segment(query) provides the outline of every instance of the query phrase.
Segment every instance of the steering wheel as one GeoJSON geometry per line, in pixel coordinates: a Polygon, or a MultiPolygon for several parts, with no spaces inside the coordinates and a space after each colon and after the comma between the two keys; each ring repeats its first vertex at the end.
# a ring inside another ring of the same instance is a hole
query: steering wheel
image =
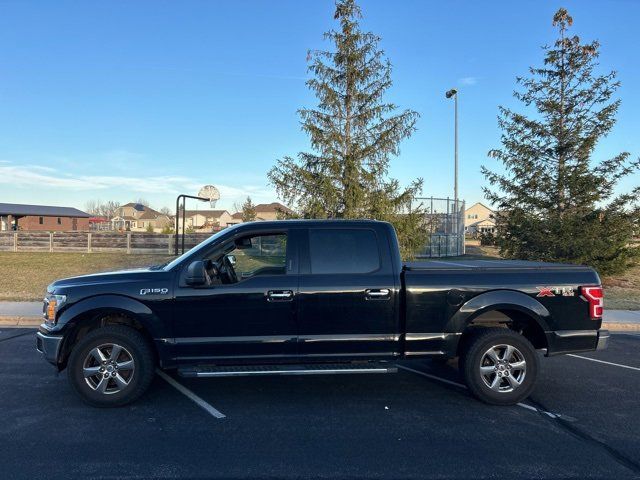
{"type": "Polygon", "coordinates": [[[219,272],[223,273],[227,278],[230,283],[237,283],[238,281],[237,275],[227,255],[225,255],[222,260],[222,267],[219,272]]]}

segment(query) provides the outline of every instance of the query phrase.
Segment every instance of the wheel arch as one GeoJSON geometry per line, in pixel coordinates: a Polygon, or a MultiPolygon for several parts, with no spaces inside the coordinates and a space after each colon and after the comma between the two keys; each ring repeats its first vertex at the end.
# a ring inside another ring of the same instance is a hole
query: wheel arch
{"type": "Polygon", "coordinates": [[[107,325],[124,325],[139,331],[146,339],[157,357],[158,353],[154,339],[162,335],[157,326],[162,324],[152,310],[140,302],[125,296],[113,295],[99,295],[76,303],[62,313],[57,323],[64,325],[65,331],[64,339],[60,349],[58,364],[60,370],[64,369],[74,345],[89,332],[107,325]]]}
{"type": "Polygon", "coordinates": [[[540,302],[524,293],[512,290],[493,290],[479,295],[464,303],[452,317],[447,324],[445,331],[462,333],[456,338],[457,342],[453,350],[459,353],[464,344],[465,337],[474,326],[503,326],[522,333],[536,348],[548,348],[546,333],[549,329],[550,312],[540,302]]]}

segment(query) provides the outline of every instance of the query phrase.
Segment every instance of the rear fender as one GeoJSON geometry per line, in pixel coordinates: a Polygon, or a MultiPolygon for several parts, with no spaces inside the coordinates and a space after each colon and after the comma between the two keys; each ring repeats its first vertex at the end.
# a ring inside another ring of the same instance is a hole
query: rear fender
{"type": "MultiPolygon", "coordinates": [[[[494,311],[501,311],[506,310],[517,311],[533,319],[544,332],[550,331],[549,322],[551,316],[548,310],[539,302],[535,299],[521,292],[510,290],[495,290],[478,295],[462,305],[460,309],[450,318],[446,325],[445,332],[462,333],[472,321],[484,313],[494,311]]],[[[457,351],[457,343],[461,337],[456,336],[454,341],[455,345],[451,345],[453,351],[457,351]]]]}

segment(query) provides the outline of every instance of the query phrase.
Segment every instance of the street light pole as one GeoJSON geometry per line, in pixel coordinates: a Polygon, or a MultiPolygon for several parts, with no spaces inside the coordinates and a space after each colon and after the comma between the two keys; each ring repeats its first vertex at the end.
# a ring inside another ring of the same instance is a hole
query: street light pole
{"type": "Polygon", "coordinates": [[[454,98],[454,142],[455,145],[454,150],[454,199],[456,211],[458,210],[458,202],[459,198],[458,191],[458,170],[459,166],[458,159],[458,97],[457,92],[454,98]]]}
{"type": "MultiPolygon", "coordinates": [[[[457,89],[453,88],[445,93],[446,98],[454,97],[454,211],[455,231],[456,237],[459,237],[460,233],[460,214],[461,214],[458,203],[459,199],[458,192],[458,93],[457,89]]],[[[460,239],[456,238],[456,249],[458,255],[459,253],[460,239]]],[[[464,252],[464,245],[463,250],[464,252]]]]}
{"type": "Polygon", "coordinates": [[[458,92],[456,89],[452,89],[446,92],[446,98],[454,97],[454,204],[457,212],[458,206],[458,137],[458,92]]]}

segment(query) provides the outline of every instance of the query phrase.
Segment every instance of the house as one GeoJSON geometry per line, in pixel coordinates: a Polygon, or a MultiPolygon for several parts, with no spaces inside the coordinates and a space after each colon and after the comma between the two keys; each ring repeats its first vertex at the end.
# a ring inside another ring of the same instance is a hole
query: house
{"type": "Polygon", "coordinates": [[[115,214],[111,221],[112,229],[117,230],[146,231],[151,227],[155,232],[159,232],[164,228],[172,225],[172,220],[169,216],[153,209],[148,206],[132,202],[121,206],[117,209],[115,214]]]}
{"type": "Polygon", "coordinates": [[[288,214],[294,213],[293,211],[287,207],[278,202],[274,202],[267,204],[258,204],[254,207],[256,214],[256,220],[275,220],[279,219],[288,214]]]}
{"type": "Polygon", "coordinates": [[[89,229],[89,218],[92,216],[75,208],[52,206],[18,204],[0,203],[0,230],[50,231],[80,231],[89,229]]]}
{"type": "Polygon", "coordinates": [[[479,202],[478,202],[465,210],[465,215],[464,222],[466,234],[475,235],[479,233],[494,233],[496,225],[495,224],[494,212],[490,208],[479,202]]]}
{"type": "Polygon", "coordinates": [[[232,215],[232,223],[235,224],[242,223],[243,221],[243,213],[241,212],[237,212],[233,214],[232,215]]]}
{"type": "MultiPolygon", "coordinates": [[[[258,204],[254,206],[254,209],[256,214],[255,221],[279,220],[285,218],[288,214],[292,214],[293,211],[279,202],[274,202],[267,204],[258,204]]],[[[234,225],[243,222],[243,211],[239,211],[231,215],[232,219],[227,225],[234,225]]]]}
{"type": "MultiPolygon", "coordinates": [[[[190,228],[196,231],[204,231],[209,232],[241,222],[237,221],[227,210],[185,210],[185,228],[190,228]]],[[[179,217],[179,232],[182,228],[182,211],[179,217]]]]}

